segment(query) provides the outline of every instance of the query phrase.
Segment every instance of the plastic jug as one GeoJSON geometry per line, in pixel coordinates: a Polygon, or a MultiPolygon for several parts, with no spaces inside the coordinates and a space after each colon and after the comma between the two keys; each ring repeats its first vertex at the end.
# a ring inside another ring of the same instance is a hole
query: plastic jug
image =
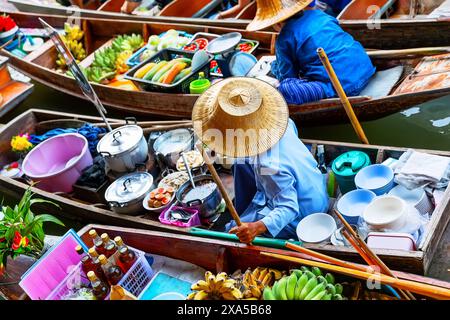
{"type": "Polygon", "coordinates": [[[190,93],[193,94],[201,94],[207,90],[211,85],[211,83],[208,79],[204,78],[204,74],[202,73],[199,74],[199,79],[195,80],[190,83],[190,93]]]}
{"type": "Polygon", "coordinates": [[[332,169],[334,174],[340,190],[342,194],[344,194],[352,190],[356,189],[354,179],[357,173],[363,168],[371,164],[369,156],[365,153],[361,151],[350,151],[341,155],[334,160],[332,164],[332,169]]]}

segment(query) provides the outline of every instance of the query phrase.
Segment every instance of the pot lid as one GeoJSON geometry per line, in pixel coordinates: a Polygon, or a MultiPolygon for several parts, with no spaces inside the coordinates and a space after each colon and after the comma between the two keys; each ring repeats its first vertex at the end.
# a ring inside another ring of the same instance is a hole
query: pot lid
{"type": "Polygon", "coordinates": [[[136,146],[139,142],[143,136],[143,132],[142,128],[136,125],[125,125],[114,130],[106,134],[99,142],[97,146],[97,150],[100,154],[104,153],[112,155],[117,155],[122,153],[128,151],[136,146]]]}
{"type": "Polygon", "coordinates": [[[370,165],[370,160],[369,156],[365,153],[361,151],[350,151],[341,155],[334,160],[332,165],[332,169],[335,174],[342,176],[352,176],[356,174],[360,170],[364,167],[370,165]]]}
{"type": "Polygon", "coordinates": [[[238,32],[232,32],[223,35],[213,40],[207,45],[206,50],[208,53],[215,54],[219,54],[228,52],[234,50],[241,40],[242,39],[242,35],[238,32]]]}
{"type": "Polygon", "coordinates": [[[146,172],[135,172],[121,177],[113,182],[108,188],[105,193],[105,197],[106,201],[110,202],[127,203],[140,198],[147,194],[151,187],[153,183],[153,176],[146,172]]]}
{"type": "Polygon", "coordinates": [[[175,129],[177,130],[172,130],[165,133],[158,137],[154,143],[153,148],[156,153],[160,153],[165,156],[172,153],[178,153],[182,151],[192,143],[193,135],[190,130],[186,129],[175,129]]]}

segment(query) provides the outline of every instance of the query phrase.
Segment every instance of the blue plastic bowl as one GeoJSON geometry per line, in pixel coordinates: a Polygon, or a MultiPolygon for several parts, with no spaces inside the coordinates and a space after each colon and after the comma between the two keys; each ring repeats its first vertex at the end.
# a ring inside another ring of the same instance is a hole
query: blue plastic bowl
{"type": "Polygon", "coordinates": [[[338,200],[337,205],[337,209],[349,224],[357,225],[359,217],[363,214],[364,210],[368,205],[377,195],[373,192],[368,190],[362,189],[358,189],[349,192],[344,195],[338,200]]]}
{"type": "Polygon", "coordinates": [[[369,190],[373,192],[377,195],[381,195],[387,193],[393,188],[394,184],[394,175],[393,170],[389,167],[385,165],[381,164],[375,164],[366,167],[360,170],[355,177],[355,184],[358,189],[364,189],[369,190]]]}

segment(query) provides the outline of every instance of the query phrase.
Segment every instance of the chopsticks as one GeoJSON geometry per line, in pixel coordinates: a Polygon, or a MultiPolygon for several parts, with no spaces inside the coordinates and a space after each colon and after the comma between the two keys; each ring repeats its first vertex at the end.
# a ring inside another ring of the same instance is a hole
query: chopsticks
{"type": "MultiPolygon", "coordinates": [[[[344,226],[345,230],[341,230],[343,235],[366,262],[369,266],[373,265],[379,267],[382,273],[394,278],[397,279],[397,278],[392,272],[384,263],[367,245],[353,229],[338,211],[335,209],[334,211],[337,216],[344,226]]],[[[406,292],[400,289],[399,294],[404,298],[408,300],[416,300],[414,296],[410,292],[406,291],[406,292]]]]}
{"type": "Polygon", "coordinates": [[[411,291],[424,296],[430,297],[435,299],[448,300],[450,299],[450,290],[448,289],[414,281],[400,279],[382,274],[371,273],[362,271],[315,261],[267,252],[260,252],[261,255],[268,256],[282,260],[292,262],[298,264],[315,267],[318,267],[322,269],[365,280],[369,280],[372,282],[378,282],[386,285],[390,285],[399,289],[411,291]]]}

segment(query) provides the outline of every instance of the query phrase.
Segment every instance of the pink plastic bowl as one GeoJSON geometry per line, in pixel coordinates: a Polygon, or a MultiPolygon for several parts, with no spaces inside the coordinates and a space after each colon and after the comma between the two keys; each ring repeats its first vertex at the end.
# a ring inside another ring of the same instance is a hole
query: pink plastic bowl
{"type": "Polygon", "coordinates": [[[73,185],[81,175],[82,170],[93,164],[93,160],[88,148],[88,140],[83,136],[76,133],[66,133],[48,139],[36,146],[25,158],[23,164],[23,172],[34,181],[38,182],[37,187],[46,191],[53,192],[63,192],[70,193],[73,189],[73,185]]]}

